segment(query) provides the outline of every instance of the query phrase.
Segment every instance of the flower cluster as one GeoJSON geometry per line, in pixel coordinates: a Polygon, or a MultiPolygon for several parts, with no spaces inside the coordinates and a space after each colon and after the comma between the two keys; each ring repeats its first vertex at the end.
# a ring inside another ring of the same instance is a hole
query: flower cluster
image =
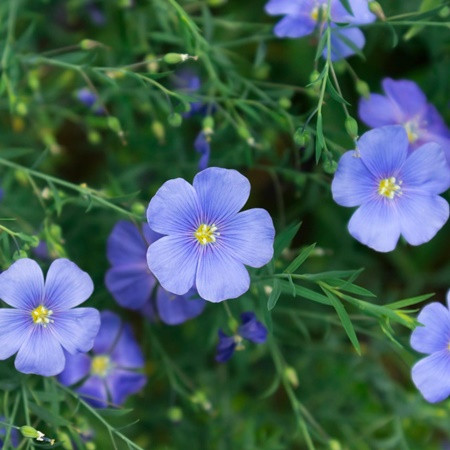
{"type": "MultiPolygon", "coordinates": [[[[265,7],[266,12],[271,15],[284,15],[285,17],[278,22],[274,29],[275,35],[279,37],[298,38],[310,35],[318,26],[322,32],[328,25],[328,17],[331,28],[331,45],[330,52],[332,61],[339,60],[355,54],[355,48],[362,49],[366,43],[363,33],[356,26],[370,23],[375,20],[375,15],[370,12],[368,2],[363,0],[348,0],[351,8],[351,14],[339,0],[270,0],[265,7]],[[337,24],[350,24],[346,27],[337,26],[337,24]]],[[[325,58],[328,51],[326,47],[323,54],[325,58]]]]}

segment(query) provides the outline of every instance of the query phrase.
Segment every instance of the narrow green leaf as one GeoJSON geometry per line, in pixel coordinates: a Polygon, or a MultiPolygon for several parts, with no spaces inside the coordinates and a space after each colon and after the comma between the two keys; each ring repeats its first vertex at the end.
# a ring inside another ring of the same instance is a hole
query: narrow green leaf
{"type": "Polygon", "coordinates": [[[327,89],[333,99],[342,104],[346,104],[346,105],[350,106],[350,102],[349,104],[337,91],[334,87],[330,79],[328,77],[327,82],[327,89]]]}
{"type": "Polygon", "coordinates": [[[268,310],[272,310],[275,306],[276,305],[281,294],[280,283],[279,285],[279,280],[275,278],[273,282],[272,290],[269,296],[267,306],[268,310]]]}
{"type": "Polygon", "coordinates": [[[316,245],[316,243],[313,244],[303,249],[297,257],[289,265],[284,271],[284,273],[294,273],[306,260],[314,249],[316,245]]]}
{"type": "Polygon", "coordinates": [[[400,300],[383,306],[394,310],[420,303],[430,298],[436,294],[433,293],[429,293],[431,294],[426,294],[419,296],[409,298],[400,300]]]}
{"type": "Polygon", "coordinates": [[[352,10],[351,6],[349,2],[349,0],[341,0],[341,3],[348,12],[353,16],[354,16],[354,14],[352,10]]]}
{"type": "Polygon", "coordinates": [[[274,244],[274,259],[278,258],[281,254],[284,249],[289,247],[293,239],[297,233],[301,225],[301,221],[300,223],[290,225],[284,230],[276,236],[274,244]]]}
{"type": "Polygon", "coordinates": [[[322,116],[323,115],[319,114],[317,116],[316,133],[315,150],[316,164],[320,161],[321,152],[324,146],[323,126],[322,121],[322,116]]]}
{"type": "Polygon", "coordinates": [[[316,302],[321,304],[328,305],[332,304],[330,300],[325,296],[314,291],[308,288],[301,286],[292,284],[288,281],[280,280],[279,284],[282,291],[288,294],[292,295],[294,289],[295,295],[299,296],[316,302]]]}

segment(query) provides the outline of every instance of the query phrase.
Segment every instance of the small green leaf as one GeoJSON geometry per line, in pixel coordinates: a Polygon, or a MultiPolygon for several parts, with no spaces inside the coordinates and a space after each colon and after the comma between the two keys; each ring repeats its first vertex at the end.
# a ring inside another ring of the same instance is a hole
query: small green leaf
{"type": "Polygon", "coordinates": [[[272,290],[269,296],[267,306],[268,310],[272,310],[275,306],[281,294],[280,283],[279,285],[279,280],[275,278],[273,282],[272,290]]]}
{"type": "Polygon", "coordinates": [[[314,249],[316,245],[316,243],[313,244],[303,249],[297,257],[289,265],[284,271],[284,273],[294,273],[306,260],[314,249]]]}
{"type": "Polygon", "coordinates": [[[290,225],[284,230],[276,236],[274,244],[274,259],[278,258],[281,254],[284,249],[289,247],[291,243],[298,231],[301,225],[301,221],[300,223],[290,225]]]}
{"type": "Polygon", "coordinates": [[[384,306],[386,307],[394,310],[420,303],[430,298],[436,294],[432,293],[429,293],[431,294],[426,294],[419,296],[409,298],[400,300],[386,305],[384,306]]]}

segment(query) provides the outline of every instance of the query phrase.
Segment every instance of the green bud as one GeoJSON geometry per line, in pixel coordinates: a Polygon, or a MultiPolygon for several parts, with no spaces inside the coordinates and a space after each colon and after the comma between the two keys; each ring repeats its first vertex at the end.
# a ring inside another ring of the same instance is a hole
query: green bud
{"type": "Polygon", "coordinates": [[[14,173],[16,180],[22,185],[27,185],[29,181],[27,174],[25,171],[19,169],[14,172],[14,173]]]}
{"type": "Polygon", "coordinates": [[[178,113],[174,113],[168,116],[168,123],[173,127],[180,127],[182,123],[183,120],[181,115],[178,113]]]}
{"type": "Polygon", "coordinates": [[[37,247],[39,245],[40,241],[38,237],[36,236],[30,236],[30,243],[29,243],[31,247],[37,247]]]}
{"type": "Polygon", "coordinates": [[[233,317],[230,317],[228,321],[228,326],[232,333],[234,334],[236,333],[239,326],[239,324],[237,320],[233,317]]]}
{"type": "Polygon", "coordinates": [[[101,134],[94,130],[90,130],[88,133],[88,140],[91,144],[96,145],[100,143],[101,141],[101,134]]]}
{"type": "Polygon", "coordinates": [[[297,373],[293,367],[289,366],[287,366],[284,371],[284,375],[287,381],[295,388],[299,387],[299,382],[297,373]]]}
{"type": "Polygon", "coordinates": [[[107,123],[108,127],[113,131],[117,133],[121,133],[122,132],[121,125],[119,121],[116,117],[110,116],[109,118],[108,116],[107,123]]]}
{"type": "Polygon", "coordinates": [[[326,173],[330,174],[334,174],[336,171],[338,166],[337,162],[331,159],[328,160],[323,163],[323,168],[326,173]]]}
{"type": "Polygon", "coordinates": [[[370,90],[369,86],[365,81],[358,79],[356,83],[356,89],[359,94],[365,98],[369,98],[370,96],[370,90]]]}
{"type": "Polygon", "coordinates": [[[118,2],[118,6],[122,8],[131,8],[134,4],[133,0],[119,0],[118,2]]]}
{"type": "Polygon", "coordinates": [[[342,450],[342,446],[341,446],[340,442],[335,439],[332,439],[328,441],[329,450],[342,450]]]}
{"type": "Polygon", "coordinates": [[[228,0],[207,0],[207,4],[212,7],[216,7],[224,5],[228,0]]]}
{"type": "Polygon", "coordinates": [[[19,260],[17,259],[27,258],[28,256],[27,252],[24,250],[18,250],[14,252],[13,257],[12,257],[14,261],[19,260]]]}
{"type": "Polygon", "coordinates": [[[386,19],[384,12],[380,4],[376,1],[370,1],[369,3],[369,7],[370,11],[374,13],[377,17],[383,21],[386,19]]]}
{"type": "Polygon", "coordinates": [[[15,107],[16,113],[20,116],[26,116],[28,112],[28,110],[27,105],[23,102],[18,102],[15,107]]]}
{"type": "Polygon", "coordinates": [[[183,418],[183,412],[181,408],[177,407],[172,407],[167,411],[167,415],[170,421],[176,423],[180,422],[183,418]]]}
{"type": "Polygon", "coordinates": [[[44,435],[43,433],[30,426],[25,425],[25,426],[20,427],[19,429],[21,433],[24,437],[36,439],[41,439],[44,435]]]}
{"type": "Polygon", "coordinates": [[[240,125],[238,128],[238,132],[239,136],[246,140],[250,139],[251,137],[251,135],[248,129],[245,125],[240,125]]]}
{"type": "Polygon", "coordinates": [[[213,133],[214,125],[215,125],[214,120],[212,116],[206,116],[203,120],[202,125],[203,131],[207,134],[211,134],[213,133]]]}
{"type": "Polygon", "coordinates": [[[353,117],[349,116],[345,119],[345,127],[347,132],[352,139],[356,139],[358,136],[358,126],[357,122],[353,117]]]}
{"type": "Polygon", "coordinates": [[[450,14],[450,7],[446,6],[439,11],[439,16],[444,19],[448,17],[450,14]]]}
{"type": "Polygon", "coordinates": [[[291,101],[289,98],[285,97],[281,97],[279,100],[279,106],[284,109],[288,110],[291,106],[291,101]]]}
{"type": "Polygon", "coordinates": [[[190,399],[192,403],[200,405],[204,410],[209,411],[211,408],[211,404],[206,395],[203,391],[197,390],[190,398],[190,399]]]}
{"type": "Polygon", "coordinates": [[[302,127],[299,127],[296,131],[294,135],[294,141],[298,146],[303,148],[307,146],[311,139],[311,134],[302,127]]]}
{"type": "Polygon", "coordinates": [[[33,69],[28,72],[28,84],[30,88],[34,91],[36,91],[38,90],[40,85],[39,76],[39,72],[37,69],[33,69]]]}
{"type": "Polygon", "coordinates": [[[256,67],[253,70],[254,77],[259,80],[263,80],[267,79],[270,73],[270,69],[271,69],[270,65],[266,63],[261,63],[263,64],[260,64],[256,67]]]}
{"type": "Polygon", "coordinates": [[[160,121],[154,120],[151,125],[151,129],[154,135],[161,144],[165,141],[165,129],[163,124],[160,121]]]}
{"type": "Polygon", "coordinates": [[[62,236],[62,230],[60,226],[55,224],[51,224],[49,228],[49,233],[52,238],[57,241],[60,241],[62,236]]]}
{"type": "Polygon", "coordinates": [[[146,210],[146,206],[139,202],[134,202],[131,207],[131,211],[135,214],[141,216],[143,216],[146,210]]]}
{"type": "Polygon", "coordinates": [[[89,50],[100,47],[103,47],[103,44],[97,41],[89,39],[83,39],[79,44],[81,49],[85,50],[89,50]]]}
{"type": "Polygon", "coordinates": [[[320,72],[316,71],[318,70],[313,70],[313,71],[310,75],[309,79],[310,83],[314,83],[318,81],[320,76],[320,72]]]}
{"type": "Polygon", "coordinates": [[[177,64],[181,62],[183,62],[190,58],[188,54],[168,53],[163,57],[163,61],[167,63],[168,64],[177,64]]]}

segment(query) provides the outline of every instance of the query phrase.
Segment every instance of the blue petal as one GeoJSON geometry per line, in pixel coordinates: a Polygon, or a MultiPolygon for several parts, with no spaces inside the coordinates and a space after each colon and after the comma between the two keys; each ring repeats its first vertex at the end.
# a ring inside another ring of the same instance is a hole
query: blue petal
{"type": "Polygon", "coordinates": [[[19,349],[15,362],[15,366],[18,371],[23,373],[30,374],[30,373],[45,376],[51,376],[59,374],[63,371],[65,364],[65,357],[61,346],[57,338],[54,337],[49,327],[45,328],[39,325],[33,327],[32,331],[19,349]]]}
{"type": "Polygon", "coordinates": [[[73,355],[66,353],[66,364],[64,370],[58,376],[58,380],[63,384],[69,386],[77,383],[81,380],[88,375],[91,367],[91,360],[89,356],[83,353],[78,353],[73,355]]]}
{"type": "MultiPolygon", "coordinates": [[[[354,49],[345,42],[349,41],[360,50],[364,47],[365,43],[364,34],[357,28],[347,28],[345,29],[334,27],[331,30],[331,60],[336,61],[343,59],[355,54],[354,49]]],[[[323,52],[323,57],[327,58],[327,49],[325,48],[323,52]]]]}
{"type": "Polygon", "coordinates": [[[148,379],[142,374],[130,371],[115,369],[106,377],[106,381],[113,405],[120,405],[125,401],[127,397],[140,391],[145,385],[148,379]]]}
{"type": "Polygon", "coordinates": [[[241,314],[242,325],[238,329],[238,334],[242,337],[255,343],[261,344],[265,342],[267,338],[267,329],[261,322],[257,320],[255,314],[252,312],[246,312],[241,314]]]}
{"type": "Polygon", "coordinates": [[[157,292],[157,303],[159,316],[163,322],[169,325],[177,325],[200,315],[203,311],[206,305],[205,301],[199,298],[197,292],[193,289],[183,296],[177,296],[166,291],[160,287],[157,292]]]}
{"type": "Polygon", "coordinates": [[[332,182],[331,188],[334,201],[340,205],[348,207],[358,206],[369,200],[377,189],[376,180],[372,174],[363,163],[361,158],[357,156],[357,153],[353,151],[348,151],[340,158],[337,169],[332,182]]]}
{"type": "Polygon", "coordinates": [[[421,360],[412,367],[412,378],[414,383],[424,397],[428,402],[435,403],[446,399],[450,394],[450,353],[448,349],[434,353],[421,360]]]}
{"type": "Polygon", "coordinates": [[[403,117],[403,122],[412,119],[417,115],[423,114],[427,106],[427,101],[426,97],[416,83],[408,80],[394,80],[390,78],[385,78],[382,82],[383,89],[387,96],[397,105],[403,117]]]}
{"type": "Polygon", "coordinates": [[[27,258],[23,258],[12,264],[7,270],[0,274],[0,298],[9,305],[17,308],[30,311],[42,303],[44,295],[44,280],[42,271],[36,262],[27,258]]]}
{"type": "Polygon", "coordinates": [[[299,16],[287,16],[282,19],[275,25],[274,30],[274,34],[278,37],[282,38],[286,37],[291,38],[298,38],[306,36],[312,33],[314,30],[316,23],[311,17],[301,15],[299,16]]]}
{"type": "Polygon", "coordinates": [[[405,129],[401,126],[387,126],[371,130],[363,134],[357,143],[358,148],[362,161],[373,175],[379,180],[392,177],[397,177],[400,170],[407,157],[408,145],[408,138],[405,129]]]}
{"type": "Polygon", "coordinates": [[[163,287],[165,289],[177,295],[185,295],[194,283],[199,257],[194,236],[167,236],[158,240],[149,247],[147,255],[147,261],[150,269],[163,287]]]}
{"type": "Polygon", "coordinates": [[[235,339],[226,335],[220,329],[218,333],[219,341],[217,346],[215,360],[218,362],[225,362],[229,360],[233,354],[237,345],[235,339]]]}
{"type": "Polygon", "coordinates": [[[202,130],[197,136],[194,142],[194,147],[197,152],[201,154],[201,156],[198,165],[199,170],[203,170],[206,169],[209,163],[210,153],[210,143],[208,138],[202,130]]]}
{"type": "Polygon", "coordinates": [[[266,210],[256,208],[238,213],[235,217],[231,218],[222,229],[220,237],[220,243],[226,246],[228,251],[239,261],[246,265],[253,267],[261,267],[266,264],[272,259],[273,253],[273,245],[275,232],[272,220],[269,214],[266,210]]]}
{"type": "Polygon", "coordinates": [[[423,127],[419,128],[419,139],[413,144],[421,145],[427,142],[435,142],[440,145],[446,156],[449,167],[450,167],[450,130],[446,125],[436,108],[432,105],[428,103],[426,111],[422,117],[423,121],[423,127]]]}
{"type": "Polygon", "coordinates": [[[203,214],[202,220],[209,225],[214,223],[218,226],[228,218],[234,216],[244,206],[248,199],[250,191],[250,184],[247,178],[235,170],[213,167],[204,170],[196,175],[194,179],[193,185],[197,193],[203,214]]]}
{"type": "Polygon", "coordinates": [[[343,6],[340,1],[336,1],[332,2],[331,9],[331,17],[334,22],[342,23],[365,24],[371,23],[376,20],[376,16],[370,11],[369,6],[367,1],[355,0],[349,0],[350,6],[353,14],[350,14],[343,6]]]}
{"type": "Polygon", "coordinates": [[[117,222],[108,238],[107,245],[107,257],[112,266],[123,265],[145,264],[146,258],[147,244],[139,230],[133,223],[126,221],[117,222]]]}
{"type": "Polygon", "coordinates": [[[394,250],[398,241],[400,234],[400,223],[392,200],[384,199],[374,200],[361,205],[352,216],[348,225],[349,232],[355,239],[379,252],[388,252],[394,250]]]}
{"type": "Polygon", "coordinates": [[[109,354],[112,349],[112,345],[117,341],[118,335],[122,327],[122,322],[118,315],[110,311],[102,311],[100,316],[101,320],[101,323],[99,331],[94,343],[93,352],[97,354],[109,354]]]}
{"type": "Polygon", "coordinates": [[[159,233],[157,233],[150,228],[146,222],[142,226],[142,231],[144,235],[147,245],[147,247],[154,242],[162,237],[163,237],[163,235],[159,233]]]}
{"type": "Polygon", "coordinates": [[[300,9],[301,0],[270,0],[265,6],[265,10],[268,14],[273,15],[289,14],[294,15],[299,13],[300,9]]]}
{"type": "Polygon", "coordinates": [[[111,352],[111,358],[115,365],[125,368],[141,368],[144,364],[144,357],[140,348],[137,343],[130,325],[125,324],[111,352]]]}
{"type": "Polygon", "coordinates": [[[25,340],[27,339],[33,328],[33,322],[31,318],[31,313],[14,309],[0,308],[0,360],[4,360],[17,352],[25,340]]]}
{"type": "Polygon", "coordinates": [[[199,262],[196,279],[196,285],[199,295],[206,300],[213,302],[218,302],[229,299],[238,297],[245,293],[249,288],[250,282],[250,277],[244,265],[233,256],[222,246],[215,246],[217,247],[209,246],[203,252],[199,262]]]}
{"type": "Polygon", "coordinates": [[[439,194],[446,191],[450,186],[450,168],[447,163],[444,153],[439,145],[435,143],[429,143],[420,147],[411,154],[407,159],[398,177],[403,181],[403,192],[413,194],[417,193],[424,194],[439,194]]]}
{"type": "Polygon", "coordinates": [[[450,341],[450,311],[441,304],[442,303],[434,302],[424,307],[417,318],[418,322],[424,326],[417,326],[411,335],[410,343],[412,348],[417,351],[422,353],[429,354],[447,349],[450,341]]]}
{"type": "Polygon", "coordinates": [[[91,277],[85,272],[80,269],[77,265],[67,259],[57,259],[51,264],[47,274],[45,285],[45,307],[54,311],[63,311],[77,306],[87,300],[92,294],[94,287],[91,277]]]}
{"type": "Polygon", "coordinates": [[[61,312],[57,312],[52,315],[53,323],[48,326],[54,336],[58,339],[60,343],[69,353],[74,354],[78,352],[88,352],[93,346],[94,340],[99,331],[100,323],[100,314],[95,308],[77,308],[61,312]]]}
{"type": "Polygon", "coordinates": [[[449,206],[446,200],[436,195],[405,194],[398,200],[398,210],[400,222],[401,233],[409,244],[414,245],[419,245],[431,240],[447,221],[449,216],[449,206]]]}
{"type": "Polygon", "coordinates": [[[85,401],[95,408],[106,408],[108,405],[108,398],[106,386],[104,379],[97,376],[90,376],[77,390],[77,392],[82,395],[85,401]]]}
{"type": "Polygon", "coordinates": [[[156,282],[148,267],[144,253],[144,260],[139,264],[132,266],[120,266],[114,267],[108,270],[105,277],[105,283],[107,288],[111,293],[115,300],[123,307],[136,310],[141,308],[150,300],[151,294],[156,282]]]}
{"type": "Polygon", "coordinates": [[[359,108],[358,110],[359,116],[364,123],[373,128],[389,125],[400,124],[401,122],[401,117],[399,114],[397,106],[391,100],[384,96],[379,94],[370,94],[369,99],[362,98],[359,103],[359,108]]]}
{"type": "Polygon", "coordinates": [[[165,235],[174,234],[183,234],[190,231],[195,232],[199,224],[199,220],[201,216],[201,210],[196,192],[192,186],[183,179],[179,178],[165,182],[160,188],[150,202],[147,211],[147,218],[150,228],[157,232],[165,235]]]}

